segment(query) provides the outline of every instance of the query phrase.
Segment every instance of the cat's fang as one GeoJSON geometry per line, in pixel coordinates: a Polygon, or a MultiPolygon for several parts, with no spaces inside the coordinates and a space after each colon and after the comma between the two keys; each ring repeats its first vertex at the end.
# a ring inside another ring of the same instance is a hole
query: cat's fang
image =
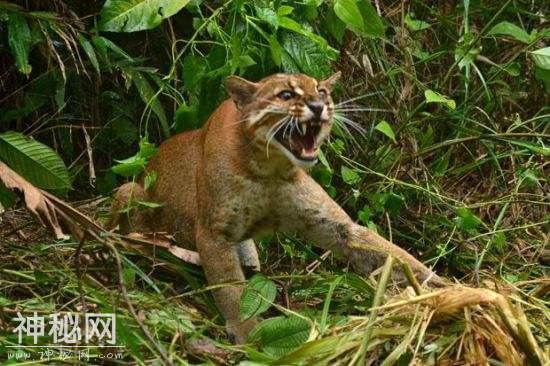
{"type": "Polygon", "coordinates": [[[300,131],[302,136],[305,136],[307,133],[307,125],[308,124],[304,123],[300,125],[300,131]]]}

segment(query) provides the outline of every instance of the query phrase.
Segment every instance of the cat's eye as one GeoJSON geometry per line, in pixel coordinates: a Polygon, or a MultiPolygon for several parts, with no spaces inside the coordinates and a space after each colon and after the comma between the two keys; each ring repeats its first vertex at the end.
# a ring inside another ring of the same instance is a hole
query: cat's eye
{"type": "Polygon", "coordinates": [[[323,97],[323,98],[327,96],[328,93],[326,89],[322,89],[318,90],[318,92],[319,96],[323,97]]]}
{"type": "Polygon", "coordinates": [[[281,99],[287,101],[285,100],[289,100],[295,97],[296,95],[294,92],[287,90],[280,92],[277,96],[281,99]]]}

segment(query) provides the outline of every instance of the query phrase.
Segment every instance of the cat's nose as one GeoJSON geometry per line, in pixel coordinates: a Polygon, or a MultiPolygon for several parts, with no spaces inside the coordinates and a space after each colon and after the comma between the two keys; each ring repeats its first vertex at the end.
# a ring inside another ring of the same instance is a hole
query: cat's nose
{"type": "Polygon", "coordinates": [[[307,105],[308,107],[318,120],[320,118],[322,113],[324,109],[324,102],[314,101],[312,102],[307,102],[307,105]]]}

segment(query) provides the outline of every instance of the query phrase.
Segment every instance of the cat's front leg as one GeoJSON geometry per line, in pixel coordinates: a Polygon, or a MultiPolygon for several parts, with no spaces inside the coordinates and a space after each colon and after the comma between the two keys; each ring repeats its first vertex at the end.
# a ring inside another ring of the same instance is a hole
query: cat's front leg
{"type": "Polygon", "coordinates": [[[221,235],[217,235],[209,230],[199,227],[197,231],[196,239],[197,247],[205,274],[209,285],[214,286],[213,295],[216,305],[224,317],[228,335],[232,342],[239,344],[245,343],[248,334],[256,324],[255,317],[241,322],[240,315],[240,300],[244,285],[245,279],[241,266],[238,250],[238,244],[229,242],[221,235]]]}
{"type": "MultiPolygon", "coordinates": [[[[283,229],[295,232],[313,244],[332,251],[337,255],[345,256],[356,272],[367,275],[382,265],[390,253],[396,260],[404,262],[409,265],[419,281],[426,281],[434,285],[442,285],[446,283],[432,271],[406,251],[369,229],[355,223],[351,219],[337,203],[310,177],[305,173],[300,175],[296,181],[281,187],[282,195],[288,197],[279,206],[280,216],[285,218],[283,222],[283,229]]],[[[399,266],[395,266],[395,273],[399,278],[404,274],[399,266]]]]}

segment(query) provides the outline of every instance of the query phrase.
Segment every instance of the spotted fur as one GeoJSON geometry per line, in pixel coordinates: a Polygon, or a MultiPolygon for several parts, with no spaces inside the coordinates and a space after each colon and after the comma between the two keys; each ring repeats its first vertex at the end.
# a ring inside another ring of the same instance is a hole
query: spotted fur
{"type": "MultiPolygon", "coordinates": [[[[242,286],[234,284],[244,281],[241,265],[259,270],[259,262],[252,239],[267,233],[283,231],[296,233],[314,244],[346,258],[359,273],[367,274],[381,265],[389,253],[409,264],[419,279],[441,283],[441,279],[405,251],[373,232],[353,222],[350,218],[302,168],[312,164],[317,152],[312,150],[306,162],[283,145],[284,141],[274,138],[268,143],[269,131],[280,119],[291,115],[318,133],[315,137],[316,149],[328,137],[331,125],[333,102],[329,93],[339,74],[321,82],[304,75],[275,74],[256,83],[232,76],[225,82],[231,98],[222,103],[201,129],[176,135],[160,145],[159,151],[147,167],[147,171],[157,171],[158,179],[154,186],[144,191],[140,183],[123,185],[116,193],[113,208],[113,225],[120,225],[122,231],[166,231],[174,234],[180,245],[197,248],[209,285],[232,283],[213,292],[217,304],[226,321],[228,332],[238,344],[244,342],[248,333],[255,323],[254,319],[240,321],[239,306],[242,286]],[[162,203],[162,207],[149,212],[139,211],[128,217],[119,212],[132,197],[162,203]],[[320,103],[323,109],[313,119],[307,103],[320,103]],[[280,93],[291,90],[293,94],[290,99],[280,93]]],[[[290,138],[303,139],[298,134],[290,138]]]]}

